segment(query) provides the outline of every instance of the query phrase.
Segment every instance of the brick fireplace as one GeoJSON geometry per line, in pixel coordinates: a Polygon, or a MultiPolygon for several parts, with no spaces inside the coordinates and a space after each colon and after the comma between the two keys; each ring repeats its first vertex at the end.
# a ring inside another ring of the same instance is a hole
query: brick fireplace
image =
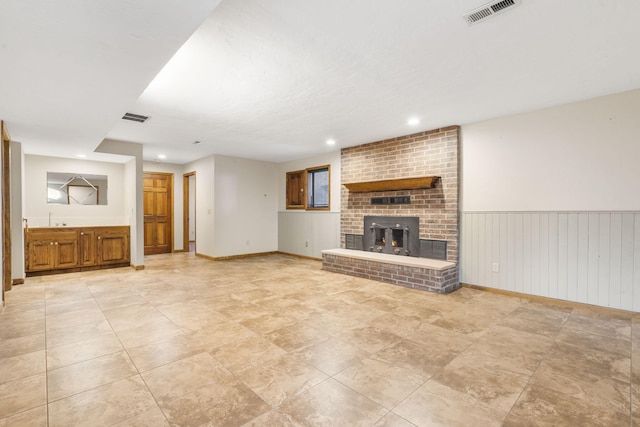
{"type": "Polygon", "coordinates": [[[459,287],[457,270],[458,252],[458,162],[459,126],[452,126],[342,149],[341,155],[342,182],[341,195],[341,250],[323,252],[323,269],[441,293],[451,292],[459,287]],[[367,241],[364,218],[369,216],[382,217],[417,217],[419,222],[419,237],[422,242],[441,242],[446,251],[445,259],[435,260],[422,257],[400,260],[398,255],[367,252],[367,241]],[[372,186],[373,191],[367,191],[367,186],[349,184],[361,184],[406,181],[422,177],[433,177],[432,188],[403,188],[402,183],[396,184],[389,190],[384,186],[372,186]],[[347,241],[362,235],[364,251],[346,251],[347,241]],[[378,201],[392,201],[382,204],[378,201]]]}

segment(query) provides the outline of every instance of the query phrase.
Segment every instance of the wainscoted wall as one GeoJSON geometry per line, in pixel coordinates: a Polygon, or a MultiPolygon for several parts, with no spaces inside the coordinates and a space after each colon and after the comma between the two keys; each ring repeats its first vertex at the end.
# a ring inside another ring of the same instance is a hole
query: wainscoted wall
{"type": "Polygon", "coordinates": [[[278,164],[278,183],[279,187],[278,216],[278,251],[298,255],[322,259],[321,251],[327,249],[334,249],[340,247],[340,214],[341,160],[339,151],[334,151],[315,156],[286,162],[278,164]],[[286,210],[286,172],[316,167],[330,164],[330,211],[304,210],[286,210]]]}
{"type": "Polygon", "coordinates": [[[311,212],[293,211],[291,212],[278,212],[278,250],[282,252],[306,256],[321,259],[322,255],[321,251],[325,249],[336,248],[340,247],[340,212],[311,212]]]}
{"type": "Polygon", "coordinates": [[[460,281],[464,283],[547,297],[640,312],[640,212],[636,211],[614,212],[461,212],[460,251],[460,281]],[[494,263],[498,263],[498,272],[493,271],[494,263]]]}

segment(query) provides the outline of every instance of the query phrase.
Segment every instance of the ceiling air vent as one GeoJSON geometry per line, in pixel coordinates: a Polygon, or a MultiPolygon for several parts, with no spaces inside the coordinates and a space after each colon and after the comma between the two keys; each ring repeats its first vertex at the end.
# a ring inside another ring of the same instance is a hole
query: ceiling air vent
{"type": "Polygon", "coordinates": [[[494,1],[486,4],[464,15],[465,20],[470,24],[473,24],[519,5],[521,2],[521,0],[502,0],[498,1],[494,1]]]}
{"type": "Polygon", "coordinates": [[[141,115],[129,113],[125,113],[123,117],[121,118],[124,120],[128,120],[137,122],[142,123],[143,123],[150,118],[150,117],[141,115]]]}

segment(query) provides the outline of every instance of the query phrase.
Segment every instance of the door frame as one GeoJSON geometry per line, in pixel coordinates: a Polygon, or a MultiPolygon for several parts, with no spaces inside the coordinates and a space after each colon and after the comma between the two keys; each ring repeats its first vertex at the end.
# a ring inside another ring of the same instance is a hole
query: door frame
{"type": "MultiPolygon", "coordinates": [[[[183,251],[189,252],[189,246],[190,242],[189,237],[189,224],[190,220],[189,216],[190,192],[190,188],[189,179],[192,175],[194,179],[193,183],[195,188],[196,183],[195,178],[197,172],[193,171],[183,174],[183,251]]],[[[196,218],[194,218],[194,228],[195,224],[196,218]]],[[[197,244],[197,238],[196,240],[196,246],[197,244]]]]}
{"type": "Polygon", "coordinates": [[[12,290],[12,274],[11,215],[10,204],[11,196],[10,173],[10,151],[11,139],[4,121],[0,121],[1,157],[2,175],[1,179],[2,199],[2,259],[2,282],[0,286],[2,289],[2,302],[4,305],[4,292],[12,290]]]}

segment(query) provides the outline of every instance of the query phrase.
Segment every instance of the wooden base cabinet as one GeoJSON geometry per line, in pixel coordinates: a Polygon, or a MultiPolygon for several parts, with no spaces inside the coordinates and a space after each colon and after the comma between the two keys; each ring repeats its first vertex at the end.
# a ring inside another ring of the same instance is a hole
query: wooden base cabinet
{"type": "Polygon", "coordinates": [[[25,264],[27,276],[123,266],[130,266],[130,226],[104,226],[102,227],[29,228],[25,230],[25,264]]]}
{"type": "Polygon", "coordinates": [[[62,232],[55,231],[51,232],[35,233],[31,239],[26,240],[27,258],[26,271],[37,271],[70,268],[78,267],[78,241],[75,232],[66,230],[62,232]]]}
{"type": "Polygon", "coordinates": [[[127,229],[126,233],[121,230],[105,230],[99,233],[97,237],[97,260],[100,265],[107,265],[114,264],[129,263],[130,257],[129,230],[127,229]]]}

